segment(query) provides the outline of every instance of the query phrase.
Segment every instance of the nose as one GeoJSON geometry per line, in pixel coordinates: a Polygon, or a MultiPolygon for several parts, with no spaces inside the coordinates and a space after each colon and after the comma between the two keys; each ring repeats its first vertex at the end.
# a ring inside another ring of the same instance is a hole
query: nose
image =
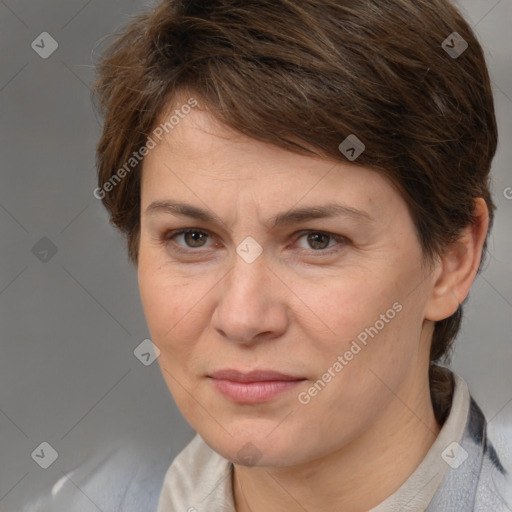
{"type": "Polygon", "coordinates": [[[236,254],[231,270],[222,281],[218,290],[219,298],[212,317],[212,326],[224,338],[238,344],[250,345],[259,341],[279,338],[287,329],[289,320],[288,315],[287,296],[291,292],[268,266],[263,254],[250,264],[236,254]]]}

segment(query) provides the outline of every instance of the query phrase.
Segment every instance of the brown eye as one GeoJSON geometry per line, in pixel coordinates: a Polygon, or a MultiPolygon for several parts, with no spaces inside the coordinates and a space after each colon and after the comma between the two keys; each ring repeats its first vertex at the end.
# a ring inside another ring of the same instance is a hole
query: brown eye
{"type": "Polygon", "coordinates": [[[311,252],[317,252],[320,254],[327,254],[342,248],[345,245],[346,239],[341,236],[323,232],[314,231],[310,231],[303,234],[297,238],[297,242],[305,237],[308,247],[298,247],[301,249],[311,252]]]}
{"type": "Polygon", "coordinates": [[[166,242],[174,242],[177,246],[177,250],[184,250],[205,247],[205,244],[209,236],[208,234],[202,231],[195,229],[184,229],[172,232],[165,235],[166,242]],[[183,237],[184,244],[182,243],[177,243],[176,240],[179,237],[183,237]]]}
{"type": "Polygon", "coordinates": [[[323,233],[311,233],[307,235],[307,240],[311,247],[316,250],[323,249],[327,248],[329,243],[330,236],[323,233]]]}
{"type": "Polygon", "coordinates": [[[183,233],[184,237],[184,240],[189,247],[202,247],[207,236],[206,234],[198,231],[188,231],[183,233]]]}

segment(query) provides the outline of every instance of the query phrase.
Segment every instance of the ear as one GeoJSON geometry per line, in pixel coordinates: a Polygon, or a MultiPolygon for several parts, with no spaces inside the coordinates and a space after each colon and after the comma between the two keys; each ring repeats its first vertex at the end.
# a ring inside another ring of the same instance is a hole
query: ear
{"type": "Polygon", "coordinates": [[[425,319],[433,321],[439,321],[451,316],[465,299],[475,278],[480,264],[483,246],[489,226],[489,214],[485,199],[477,198],[474,203],[473,222],[464,229],[458,239],[447,247],[438,264],[437,278],[431,296],[426,304],[425,319]]]}

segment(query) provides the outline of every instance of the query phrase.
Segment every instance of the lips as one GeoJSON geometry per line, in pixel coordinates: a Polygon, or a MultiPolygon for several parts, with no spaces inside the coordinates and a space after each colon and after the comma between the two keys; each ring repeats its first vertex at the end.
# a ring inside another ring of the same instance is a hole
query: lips
{"type": "Polygon", "coordinates": [[[306,379],[302,377],[294,376],[271,370],[255,370],[245,373],[231,369],[227,369],[214,372],[208,376],[214,387],[218,391],[227,398],[234,402],[242,404],[253,404],[267,401],[295,388],[306,379]]]}
{"type": "Polygon", "coordinates": [[[293,381],[304,380],[304,377],[287,375],[273,370],[255,370],[245,373],[232,369],[227,369],[223,370],[217,371],[208,376],[215,379],[226,380],[237,382],[255,382],[278,381],[293,381]]]}

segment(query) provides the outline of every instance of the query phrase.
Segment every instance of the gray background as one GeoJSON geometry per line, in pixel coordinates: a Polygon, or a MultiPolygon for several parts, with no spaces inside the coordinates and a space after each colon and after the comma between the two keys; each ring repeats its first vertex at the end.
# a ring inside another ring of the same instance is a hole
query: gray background
{"type": "MultiPolygon", "coordinates": [[[[2,53],[0,59],[1,169],[0,206],[0,510],[12,511],[28,497],[53,484],[86,457],[110,445],[119,436],[172,457],[194,436],[175,406],[156,365],[144,366],[132,351],[149,336],[139,301],[135,268],[128,262],[123,238],[114,231],[100,202],[91,195],[95,185],[94,153],[101,127],[90,103],[93,51],[105,36],[122,27],[131,15],[151,5],[133,0],[76,0],[56,1],[0,0],[0,34],[2,53]],[[58,460],[47,469],[39,468],[30,455],[45,440],[58,451],[58,460]],[[51,33],[59,47],[48,59],[42,59],[30,46],[41,32],[51,33]],[[58,251],[45,262],[32,249],[45,236],[58,251]]],[[[512,215],[512,146],[509,142],[512,136],[512,0],[461,0],[457,3],[476,31],[485,50],[493,84],[501,141],[493,166],[493,190],[498,209],[487,266],[473,286],[452,366],[466,379],[473,394],[493,424],[512,423],[512,345],[510,341],[512,329],[512,215]]]]}

